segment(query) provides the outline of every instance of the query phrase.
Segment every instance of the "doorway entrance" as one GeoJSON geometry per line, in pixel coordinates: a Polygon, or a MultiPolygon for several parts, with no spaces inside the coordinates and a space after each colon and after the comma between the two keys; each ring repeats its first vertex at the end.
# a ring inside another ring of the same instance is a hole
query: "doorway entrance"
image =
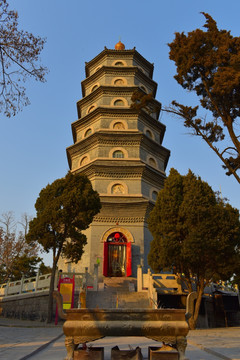
{"type": "Polygon", "coordinates": [[[103,271],[103,275],[109,277],[116,277],[131,276],[131,243],[127,241],[127,239],[123,233],[119,232],[113,232],[108,236],[106,241],[104,244],[104,258],[103,271]]]}

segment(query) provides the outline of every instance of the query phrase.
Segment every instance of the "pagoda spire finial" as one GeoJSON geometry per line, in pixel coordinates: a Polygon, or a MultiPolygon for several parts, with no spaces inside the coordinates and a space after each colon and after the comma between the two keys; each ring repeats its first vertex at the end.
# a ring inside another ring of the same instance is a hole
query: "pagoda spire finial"
{"type": "Polygon", "coordinates": [[[124,50],[125,49],[125,45],[121,42],[121,37],[119,37],[119,41],[115,46],[115,50],[124,50]]]}

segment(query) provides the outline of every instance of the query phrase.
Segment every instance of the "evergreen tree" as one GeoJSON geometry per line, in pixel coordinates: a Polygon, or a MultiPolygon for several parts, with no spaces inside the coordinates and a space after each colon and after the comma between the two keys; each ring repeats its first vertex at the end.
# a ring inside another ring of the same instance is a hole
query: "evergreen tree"
{"type": "Polygon", "coordinates": [[[91,183],[86,176],[69,173],[63,178],[55,180],[52,184],[47,185],[46,188],[42,189],[35,204],[37,215],[29,224],[29,231],[26,237],[29,243],[38,242],[46,252],[52,251],[53,259],[50,288],[48,314],[48,322],[52,321],[52,312],[53,300],[52,295],[54,288],[54,281],[57,265],[60,255],[76,263],[80,260],[83,253],[83,248],[87,241],[86,237],[81,231],[87,229],[93,218],[100,210],[101,207],[98,193],[92,189],[91,183]]]}
{"type": "Polygon", "coordinates": [[[13,264],[12,271],[9,277],[9,280],[14,281],[19,280],[23,277],[25,278],[34,277],[36,276],[39,265],[39,263],[43,260],[39,257],[31,255],[27,252],[20,256],[15,258],[13,264]]]}
{"type": "Polygon", "coordinates": [[[189,292],[193,292],[193,283],[195,283],[198,295],[194,314],[190,321],[191,328],[195,328],[204,289],[211,281],[226,280],[239,273],[240,267],[240,227],[239,212],[228,204],[219,199],[208,184],[197,177],[190,170],[186,176],[180,175],[175,169],[171,169],[170,174],[165,183],[164,187],[159,193],[156,204],[149,217],[149,228],[153,236],[151,247],[148,257],[149,264],[156,271],[160,271],[166,268],[171,269],[185,282],[189,292]]]}
{"type": "Polygon", "coordinates": [[[173,42],[169,44],[170,49],[169,58],[175,62],[177,74],[174,77],[183,88],[195,93],[200,99],[201,107],[207,111],[206,116],[202,117],[198,115],[198,106],[186,106],[173,101],[171,107],[163,109],[166,111],[175,114],[184,120],[184,126],[192,130],[193,134],[202,138],[221,160],[225,169],[227,175],[233,175],[240,184],[240,178],[237,172],[240,168],[240,151],[239,130],[240,100],[240,37],[233,37],[228,30],[219,30],[216,23],[210,15],[202,13],[206,19],[205,27],[206,31],[197,29],[187,34],[181,33],[176,33],[173,42]]]}

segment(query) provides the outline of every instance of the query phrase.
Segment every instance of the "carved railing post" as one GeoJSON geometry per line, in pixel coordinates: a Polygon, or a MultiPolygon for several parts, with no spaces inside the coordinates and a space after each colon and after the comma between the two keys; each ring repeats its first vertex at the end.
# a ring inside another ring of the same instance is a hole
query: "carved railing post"
{"type": "Polygon", "coordinates": [[[24,281],[24,277],[23,275],[21,279],[20,290],[20,294],[22,294],[23,287],[24,281]]]}
{"type": "Polygon", "coordinates": [[[38,270],[36,277],[35,290],[35,292],[37,292],[39,280],[40,272],[40,270],[38,270]]]}
{"type": "Polygon", "coordinates": [[[6,296],[8,296],[9,286],[9,282],[10,284],[9,280],[7,283],[6,290],[6,296]]]}
{"type": "Polygon", "coordinates": [[[98,266],[99,266],[98,264],[94,264],[94,274],[93,289],[94,291],[98,291],[98,266]]]}
{"type": "Polygon", "coordinates": [[[87,290],[88,282],[88,267],[85,267],[85,272],[83,280],[83,287],[86,287],[87,290]]]}
{"type": "Polygon", "coordinates": [[[140,292],[143,290],[143,282],[142,267],[141,265],[138,265],[137,272],[137,291],[140,292]]]}

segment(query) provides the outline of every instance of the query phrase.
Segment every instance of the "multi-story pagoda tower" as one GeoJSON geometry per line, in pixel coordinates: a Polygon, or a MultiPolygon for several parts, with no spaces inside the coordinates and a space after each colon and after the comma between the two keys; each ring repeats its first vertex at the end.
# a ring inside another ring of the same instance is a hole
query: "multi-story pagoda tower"
{"type": "MultiPolygon", "coordinates": [[[[162,146],[165,127],[158,119],[161,105],[155,98],[157,85],[152,79],[154,65],[150,63],[134,49],[126,50],[124,45],[119,41],[114,50],[106,48],[85,66],[86,78],[82,82],[82,92],[83,98],[77,102],[78,120],[72,123],[72,129],[74,144],[67,148],[67,153],[70,169],[74,173],[80,173],[88,176],[92,183],[93,188],[98,191],[101,199],[102,208],[86,232],[88,242],[85,248],[85,252],[80,262],[76,266],[76,271],[84,271],[85,266],[93,273],[94,264],[100,263],[100,275],[109,276],[136,276],[137,265],[141,264],[146,269],[148,265],[147,258],[152,238],[147,225],[147,219],[150,211],[155,203],[158,191],[162,188],[165,177],[165,170],[170,152],[162,146]],[[147,107],[138,111],[131,107],[133,94],[136,90],[143,95],[152,94],[152,98],[147,107]]],[[[62,261],[60,268],[67,270],[67,261],[62,261]]],[[[68,270],[73,269],[74,264],[68,264],[68,270]]]]}

